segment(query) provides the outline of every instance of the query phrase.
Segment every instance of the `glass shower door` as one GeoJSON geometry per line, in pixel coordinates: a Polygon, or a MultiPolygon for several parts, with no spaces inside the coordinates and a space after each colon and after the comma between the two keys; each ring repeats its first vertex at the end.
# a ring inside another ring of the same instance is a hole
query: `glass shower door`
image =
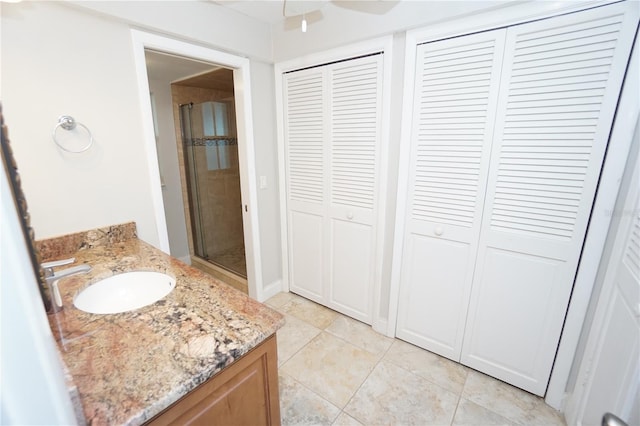
{"type": "Polygon", "coordinates": [[[180,106],[180,112],[188,192],[190,218],[195,255],[227,270],[246,278],[246,267],[242,219],[242,202],[240,192],[240,182],[237,143],[233,125],[235,121],[232,102],[212,101],[198,104],[185,104],[180,106]]]}

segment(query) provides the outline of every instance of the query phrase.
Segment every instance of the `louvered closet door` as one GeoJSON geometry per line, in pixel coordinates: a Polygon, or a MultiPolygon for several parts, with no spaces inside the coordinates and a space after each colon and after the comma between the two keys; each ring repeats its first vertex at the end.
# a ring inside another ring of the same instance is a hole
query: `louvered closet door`
{"type": "Polygon", "coordinates": [[[578,424],[587,425],[598,424],[606,411],[615,414],[631,425],[640,425],[640,382],[637,377],[640,370],[640,200],[638,196],[638,185],[640,175],[636,169],[633,183],[636,187],[631,189],[622,212],[625,216],[621,219],[608,270],[612,270],[611,279],[605,278],[584,358],[590,364],[578,378],[586,384],[586,391],[583,398],[578,416],[578,424]],[[623,246],[622,250],[618,251],[618,245],[623,246]]]}
{"type": "Polygon", "coordinates": [[[480,240],[462,355],[463,363],[536,394],[544,395],[560,335],[585,234],[615,109],[637,22],[637,3],[627,2],[508,28],[489,179],[480,240]]]}
{"type": "Polygon", "coordinates": [[[286,173],[290,279],[290,289],[303,296],[320,302],[324,300],[324,254],[327,208],[326,180],[327,176],[326,156],[328,151],[325,145],[326,129],[325,124],[325,83],[324,72],[320,67],[284,75],[284,97],[286,173]]]}
{"type": "Polygon", "coordinates": [[[421,45],[417,50],[409,188],[397,326],[396,333],[398,337],[455,360],[459,360],[479,234],[497,100],[505,30],[489,32],[421,45]]]}
{"type": "Polygon", "coordinates": [[[382,87],[382,54],[342,62],[328,66],[329,105],[330,191],[329,222],[329,306],[352,317],[369,324],[372,319],[372,301],[375,265],[376,235],[376,220],[377,216],[380,134],[382,87]]]}

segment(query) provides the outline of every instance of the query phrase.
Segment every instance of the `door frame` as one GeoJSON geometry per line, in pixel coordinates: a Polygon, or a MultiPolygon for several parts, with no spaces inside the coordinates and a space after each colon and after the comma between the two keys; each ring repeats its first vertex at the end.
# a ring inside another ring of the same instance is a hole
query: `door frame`
{"type": "MultiPolygon", "coordinates": [[[[622,175],[626,162],[639,109],[637,97],[638,85],[634,78],[625,78],[610,138],[617,143],[609,145],[604,161],[592,210],[592,214],[586,236],[562,333],[544,401],[552,407],[562,411],[565,405],[574,356],[576,352],[603,249],[622,175]]],[[[394,336],[397,320],[404,235],[410,154],[415,60],[417,44],[510,26],[615,3],[614,0],[571,2],[552,2],[515,5],[512,9],[507,8],[476,15],[471,22],[465,18],[407,31],[405,45],[403,103],[398,175],[393,252],[389,297],[389,311],[387,335],[394,336]]],[[[627,75],[637,75],[638,49],[638,35],[634,45],[627,75]]]]}
{"type": "Polygon", "coordinates": [[[145,59],[145,48],[182,57],[206,62],[232,69],[234,80],[241,194],[243,206],[243,222],[249,296],[259,301],[264,300],[262,280],[262,269],[259,234],[259,223],[256,181],[255,155],[250,72],[250,63],[249,59],[213,49],[133,29],[131,33],[134,59],[136,69],[145,146],[157,231],[162,252],[169,253],[169,241],[163,202],[159,168],[153,123],[149,84],[145,59]]]}

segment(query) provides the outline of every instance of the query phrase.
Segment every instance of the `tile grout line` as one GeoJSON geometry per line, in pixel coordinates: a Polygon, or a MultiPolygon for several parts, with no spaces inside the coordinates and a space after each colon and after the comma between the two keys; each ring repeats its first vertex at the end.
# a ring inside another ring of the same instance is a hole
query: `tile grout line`
{"type": "Polygon", "coordinates": [[[368,380],[372,373],[384,358],[384,357],[388,352],[393,344],[393,341],[388,347],[381,355],[360,385],[358,387],[354,392],[347,402],[342,410],[346,414],[355,419],[362,424],[366,424],[366,422],[362,421],[357,417],[352,415],[345,411],[345,409],[353,399],[360,390],[364,384],[368,380]]]}
{"type": "MultiPolygon", "coordinates": [[[[287,358],[285,362],[284,360],[281,365],[278,366],[278,370],[279,369],[295,356],[320,335],[324,330],[318,328],[305,321],[301,320],[294,316],[292,316],[298,320],[302,321],[306,324],[311,326],[319,331],[318,333],[314,335],[311,339],[302,346],[287,358]]],[[[293,315],[287,314],[285,314],[291,316],[293,315]]],[[[281,313],[283,312],[277,311],[281,313]]]]}
{"type": "MultiPolygon", "coordinates": [[[[370,377],[373,371],[384,361],[388,362],[396,367],[401,369],[412,375],[417,377],[441,389],[446,392],[452,393],[457,396],[457,400],[453,415],[449,424],[453,425],[457,413],[463,398],[471,403],[475,404],[487,411],[500,417],[508,422],[519,423],[514,418],[501,414],[486,406],[471,399],[464,397],[464,393],[470,377],[475,370],[458,362],[457,364],[464,366],[467,373],[460,392],[455,392],[394,362],[392,358],[384,360],[396,341],[406,342],[396,337],[393,337],[388,347],[382,351],[364,379],[350,397],[346,403],[342,408],[336,405],[288,374],[283,373],[318,397],[323,401],[327,402],[338,409],[339,413],[332,421],[333,424],[343,413],[362,423],[360,419],[350,414],[345,410],[370,377]]],[[[342,318],[351,319],[351,318],[341,313],[310,300],[309,301],[312,303],[335,313],[336,317],[327,325],[321,328],[309,322],[304,318],[300,318],[295,315],[287,314],[320,331],[317,334],[283,362],[281,366],[278,366],[278,371],[293,358],[315,340],[324,332],[328,335],[354,347],[373,355],[378,355],[369,350],[346,339],[328,330],[338,319],[342,318]]],[[[299,297],[303,299],[308,300],[294,293],[290,293],[294,296],[278,307],[269,305],[274,309],[284,314],[281,309],[295,302],[295,298],[299,297]]],[[[439,355],[427,350],[417,347],[421,350],[439,356],[439,355]]],[[[384,337],[388,337],[383,334],[379,334],[384,337]]]]}
{"type": "Polygon", "coordinates": [[[283,365],[278,366],[278,370],[279,369],[292,359],[300,352],[307,347],[310,343],[316,339],[322,334],[323,330],[320,330],[317,334],[301,347],[290,356],[287,358],[288,359],[281,364],[283,365]]]}
{"type": "MultiPolygon", "coordinates": [[[[460,392],[456,392],[446,388],[442,385],[432,380],[422,376],[395,362],[391,359],[385,361],[407,372],[440,388],[446,392],[448,392],[458,396],[461,396],[469,374],[468,370],[461,388],[460,392]]],[[[430,351],[417,347],[421,350],[435,355],[444,358],[442,356],[430,351]]],[[[403,343],[409,343],[400,339],[394,338],[394,342],[397,340],[403,343]]],[[[452,361],[457,364],[462,365],[462,364],[452,361]]],[[[463,366],[467,369],[469,367],[463,366]]]]}
{"type": "Polygon", "coordinates": [[[460,392],[458,396],[458,400],[451,421],[451,426],[453,426],[458,409],[460,405],[461,400],[462,400],[465,388],[470,375],[471,370],[467,367],[465,365],[465,368],[467,368],[464,382],[462,385],[460,392]]]}
{"type": "MultiPolygon", "coordinates": [[[[392,347],[394,343],[398,339],[394,337],[389,345],[379,356],[374,365],[343,407],[339,407],[298,381],[294,378],[290,376],[289,377],[319,397],[340,409],[340,412],[333,422],[343,413],[357,420],[358,422],[363,423],[360,419],[352,415],[345,411],[346,408],[369,378],[374,370],[378,367],[392,347]]],[[[320,333],[317,334],[297,351],[288,358],[287,361],[283,362],[282,367],[298,353],[304,349],[322,334],[323,332],[341,341],[373,355],[377,355],[360,346],[353,343],[335,334],[328,330],[331,325],[341,317],[350,318],[341,313],[325,307],[338,315],[328,325],[321,329],[304,319],[300,318],[294,315],[288,314],[303,322],[320,330],[320,333]]],[[[399,368],[416,377],[426,381],[440,388],[446,392],[455,393],[434,382],[419,375],[391,361],[387,361],[391,364],[399,368]]],[[[457,402],[450,424],[453,422],[464,387],[464,383],[461,391],[457,395],[457,402]]],[[[290,300],[277,309],[278,311],[294,301],[290,300]]],[[[382,337],[388,337],[383,334],[379,333],[382,337]]],[[[465,383],[469,375],[465,376],[465,383]]],[[[285,312],[280,313],[285,314],[285,312]]]]}
{"type": "Polygon", "coordinates": [[[332,425],[337,419],[343,411],[342,409],[312,389],[307,386],[303,383],[299,381],[294,377],[286,373],[280,373],[279,371],[279,374],[285,375],[291,380],[292,380],[302,387],[304,388],[322,400],[335,407],[338,408],[339,411],[336,417],[331,420],[332,425]]]}

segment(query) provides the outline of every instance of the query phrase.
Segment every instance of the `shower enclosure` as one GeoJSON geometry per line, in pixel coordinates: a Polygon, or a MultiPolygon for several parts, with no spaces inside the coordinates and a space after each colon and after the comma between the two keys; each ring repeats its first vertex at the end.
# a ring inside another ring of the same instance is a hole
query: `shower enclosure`
{"type": "Polygon", "coordinates": [[[205,102],[197,104],[192,103],[180,105],[180,116],[182,139],[186,173],[190,218],[195,255],[246,279],[246,267],[243,231],[237,137],[236,139],[234,105],[232,100],[205,102]]]}

